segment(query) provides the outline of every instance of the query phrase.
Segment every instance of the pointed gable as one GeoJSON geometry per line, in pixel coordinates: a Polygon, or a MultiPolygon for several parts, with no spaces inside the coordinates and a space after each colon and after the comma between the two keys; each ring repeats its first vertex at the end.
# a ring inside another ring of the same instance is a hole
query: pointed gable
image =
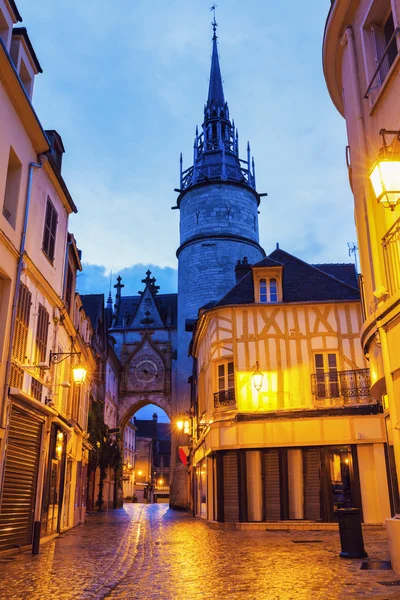
{"type": "Polygon", "coordinates": [[[164,328],[164,323],[157,306],[155,298],[159,288],[160,287],[155,285],[156,279],[150,277],[151,272],[147,270],[146,277],[142,282],[145,283],[145,288],[143,292],[139,292],[141,297],[134,316],[130,324],[131,329],[132,328],[138,329],[143,327],[160,328],[164,328]]]}

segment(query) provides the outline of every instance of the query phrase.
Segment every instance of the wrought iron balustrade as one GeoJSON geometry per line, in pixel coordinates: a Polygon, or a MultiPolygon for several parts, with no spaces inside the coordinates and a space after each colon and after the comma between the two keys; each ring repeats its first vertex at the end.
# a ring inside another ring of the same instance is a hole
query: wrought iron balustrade
{"type": "Polygon", "coordinates": [[[225,406],[234,405],[236,402],[235,396],[235,392],[234,388],[230,388],[225,390],[221,390],[215,393],[214,394],[214,404],[215,408],[223,407],[225,406]]]}
{"type": "Polygon", "coordinates": [[[233,181],[247,185],[250,187],[254,188],[254,178],[249,170],[241,167],[234,166],[224,163],[208,165],[198,167],[191,167],[182,172],[181,189],[184,190],[194,184],[210,180],[233,181]]]}
{"type": "Polygon", "coordinates": [[[332,371],[325,373],[311,374],[312,391],[316,405],[329,406],[355,404],[363,404],[373,402],[370,391],[371,383],[369,369],[358,369],[360,370],[338,371],[332,371]]]}
{"type": "Polygon", "coordinates": [[[400,217],[388,231],[382,240],[383,253],[387,285],[389,294],[391,295],[400,289],[400,217]]]}

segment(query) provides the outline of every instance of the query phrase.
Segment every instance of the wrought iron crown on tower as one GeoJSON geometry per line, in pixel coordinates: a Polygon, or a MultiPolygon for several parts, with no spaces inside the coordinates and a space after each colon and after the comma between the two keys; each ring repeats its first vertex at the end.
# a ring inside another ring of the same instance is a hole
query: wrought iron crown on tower
{"type": "Polygon", "coordinates": [[[256,188],[254,158],[251,160],[249,142],[247,146],[247,160],[240,160],[239,155],[239,138],[238,131],[235,127],[234,121],[230,121],[228,105],[225,100],[217,46],[217,25],[214,14],[212,25],[213,29],[211,65],[208,98],[204,108],[204,121],[200,135],[197,126],[194,147],[193,166],[183,171],[182,164],[182,153],[180,159],[180,192],[194,185],[211,181],[226,181],[242,184],[254,189],[256,188]]]}

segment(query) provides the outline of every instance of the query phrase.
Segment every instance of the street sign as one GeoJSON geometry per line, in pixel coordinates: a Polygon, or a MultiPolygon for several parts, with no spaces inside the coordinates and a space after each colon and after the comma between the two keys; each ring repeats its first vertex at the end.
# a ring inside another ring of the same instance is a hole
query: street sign
{"type": "Polygon", "coordinates": [[[120,431],[119,427],[116,428],[108,429],[108,434],[116,434],[120,433],[120,431]]]}

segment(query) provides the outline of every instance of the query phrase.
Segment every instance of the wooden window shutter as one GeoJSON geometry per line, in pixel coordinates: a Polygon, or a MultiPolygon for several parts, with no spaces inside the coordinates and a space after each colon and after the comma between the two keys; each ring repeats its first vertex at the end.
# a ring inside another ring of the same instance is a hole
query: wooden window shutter
{"type": "MultiPolygon", "coordinates": [[[[37,325],[34,358],[34,364],[37,365],[42,362],[46,362],[47,344],[49,321],[49,314],[45,308],[40,304],[39,304],[37,325]]],[[[32,377],[31,388],[31,393],[37,400],[41,400],[42,390],[42,384],[32,377]]],[[[42,377],[43,371],[41,368],[40,374],[42,377]]]]}
{"type": "Polygon", "coordinates": [[[28,335],[30,314],[31,302],[31,294],[27,287],[21,282],[18,295],[15,328],[12,349],[12,359],[13,363],[11,369],[10,386],[21,389],[23,384],[23,371],[19,365],[26,363],[26,350],[28,335]]]}

